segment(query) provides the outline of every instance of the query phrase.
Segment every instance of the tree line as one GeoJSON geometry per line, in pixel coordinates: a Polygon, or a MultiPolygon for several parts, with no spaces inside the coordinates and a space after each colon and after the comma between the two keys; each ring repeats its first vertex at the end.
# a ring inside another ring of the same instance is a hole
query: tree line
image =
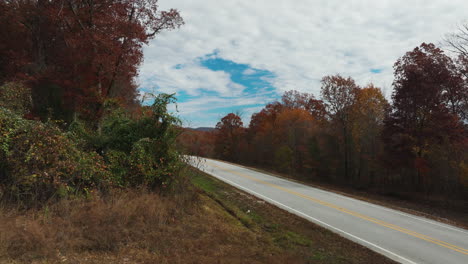
{"type": "MultiPolygon", "coordinates": [[[[424,43],[400,57],[394,66],[393,94],[390,103],[384,96],[381,89],[372,84],[361,87],[351,78],[338,75],[326,76],[321,79],[320,97],[316,98],[313,94],[294,91],[285,92],[280,100],[267,104],[260,112],[253,114],[249,126],[244,126],[240,116],[233,113],[228,114],[217,123],[215,131],[210,133],[194,131],[190,132],[182,143],[191,153],[271,169],[304,179],[317,180],[364,189],[376,188],[389,192],[417,192],[429,194],[465,197],[468,193],[468,97],[467,54],[462,52],[454,59],[433,44],[424,43]],[[205,144],[213,144],[213,148],[207,148],[205,144]]],[[[455,47],[468,47],[466,43],[452,42],[455,47]]],[[[454,35],[450,40],[460,40],[461,35],[454,35]]]]}

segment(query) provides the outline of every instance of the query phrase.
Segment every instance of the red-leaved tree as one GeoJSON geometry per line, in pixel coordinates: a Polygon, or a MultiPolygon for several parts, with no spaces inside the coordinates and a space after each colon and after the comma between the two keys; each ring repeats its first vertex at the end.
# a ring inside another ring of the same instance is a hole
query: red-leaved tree
{"type": "Polygon", "coordinates": [[[453,104],[457,104],[455,95],[459,93],[463,86],[462,79],[455,69],[453,61],[434,45],[423,43],[422,45],[407,53],[397,61],[394,67],[395,71],[394,92],[392,96],[393,102],[391,110],[386,117],[383,138],[386,144],[387,163],[390,167],[415,169],[415,174],[404,175],[412,181],[412,185],[425,189],[429,183],[428,174],[431,168],[428,159],[433,148],[446,144],[454,145],[464,140],[464,129],[457,112],[452,108],[453,104]]]}
{"type": "Polygon", "coordinates": [[[0,5],[0,19],[2,26],[2,40],[9,40],[0,46],[0,55],[6,54],[9,61],[6,66],[4,61],[0,60],[0,68],[6,68],[5,76],[0,76],[0,80],[25,80],[32,86],[35,115],[42,115],[53,110],[53,116],[68,120],[79,114],[85,119],[99,120],[105,101],[113,97],[122,104],[132,104],[136,97],[136,87],[134,80],[143,56],[142,47],[163,30],[173,29],[183,25],[183,20],[177,10],[159,11],[157,0],[8,0],[0,5]]]}

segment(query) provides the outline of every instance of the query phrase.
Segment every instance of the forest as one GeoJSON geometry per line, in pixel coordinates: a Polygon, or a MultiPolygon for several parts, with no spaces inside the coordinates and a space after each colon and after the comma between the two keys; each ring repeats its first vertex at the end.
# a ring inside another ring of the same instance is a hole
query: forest
{"type": "Polygon", "coordinates": [[[451,55],[432,43],[424,43],[400,57],[394,65],[393,91],[391,99],[387,99],[380,88],[371,83],[360,87],[352,77],[345,77],[338,74],[322,77],[320,95],[295,91],[286,91],[279,100],[269,103],[260,112],[252,114],[249,125],[244,125],[239,114],[230,113],[221,119],[213,132],[187,131],[181,143],[190,153],[272,170],[288,176],[311,182],[323,182],[392,195],[421,194],[427,196],[441,197],[447,201],[454,198],[465,200],[468,194],[468,54],[467,30],[466,26],[457,33],[448,36],[446,42],[451,55]]]}

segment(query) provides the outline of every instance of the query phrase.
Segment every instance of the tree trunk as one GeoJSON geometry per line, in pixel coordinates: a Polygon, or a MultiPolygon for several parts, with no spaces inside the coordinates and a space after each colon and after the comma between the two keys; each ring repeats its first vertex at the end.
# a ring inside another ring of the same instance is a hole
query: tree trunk
{"type": "Polygon", "coordinates": [[[346,125],[343,125],[344,146],[344,159],[345,181],[347,182],[349,179],[348,166],[349,168],[348,160],[349,156],[348,151],[348,143],[347,130],[346,125]]]}

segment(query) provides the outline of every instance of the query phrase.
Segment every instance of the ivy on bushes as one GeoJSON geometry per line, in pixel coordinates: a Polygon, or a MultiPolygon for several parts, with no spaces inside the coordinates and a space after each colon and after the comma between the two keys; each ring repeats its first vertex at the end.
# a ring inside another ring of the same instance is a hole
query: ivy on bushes
{"type": "Polygon", "coordinates": [[[100,130],[92,129],[83,122],[77,121],[68,126],[68,131],[63,131],[53,122],[43,122],[23,119],[24,110],[18,111],[18,107],[7,109],[4,105],[0,105],[0,195],[2,199],[17,201],[27,205],[63,197],[87,195],[94,190],[101,191],[114,187],[144,187],[154,190],[170,189],[173,184],[182,165],[179,154],[174,147],[180,124],[179,119],[168,112],[167,106],[176,101],[173,95],[162,94],[155,97],[154,103],[149,106],[141,106],[137,114],[129,112],[124,109],[116,107],[108,111],[102,121],[100,130]]]}
{"type": "Polygon", "coordinates": [[[2,198],[10,200],[20,201],[25,203],[40,202],[55,198],[73,195],[87,194],[90,190],[107,186],[110,177],[102,158],[97,153],[81,151],[57,126],[51,123],[44,123],[37,121],[26,120],[9,110],[0,107],[0,143],[1,147],[0,156],[1,171],[0,185],[2,198]]]}
{"type": "Polygon", "coordinates": [[[178,128],[181,123],[179,119],[167,111],[167,106],[175,101],[175,95],[163,94],[156,96],[153,104],[149,106],[142,106],[140,116],[133,117],[122,109],[115,109],[104,119],[102,127],[102,134],[97,136],[99,139],[93,141],[98,143],[94,148],[101,151],[105,159],[109,164],[109,168],[115,178],[122,186],[145,186],[151,189],[157,189],[170,187],[174,181],[175,176],[181,167],[180,155],[174,148],[176,138],[179,132],[178,128]]]}

